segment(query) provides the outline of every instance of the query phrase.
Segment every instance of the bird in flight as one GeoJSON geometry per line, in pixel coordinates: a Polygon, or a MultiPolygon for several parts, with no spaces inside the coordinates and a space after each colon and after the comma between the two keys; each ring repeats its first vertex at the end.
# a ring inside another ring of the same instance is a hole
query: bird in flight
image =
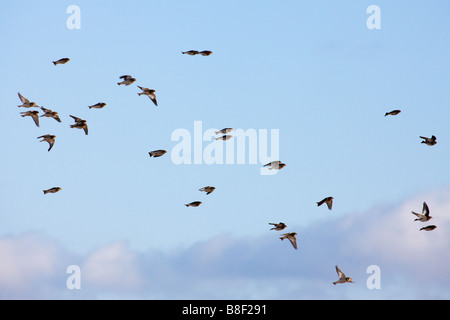
{"type": "Polygon", "coordinates": [[[436,139],[437,140],[436,136],[432,135],[432,137],[431,138],[420,136],[421,140],[422,139],[424,140],[420,143],[425,143],[426,145],[431,146],[435,145],[437,143],[436,139]]]}
{"type": "Polygon", "coordinates": [[[285,167],[287,165],[279,161],[273,161],[264,165],[264,167],[268,167],[269,170],[275,169],[279,170],[285,167]]]}
{"type": "Polygon", "coordinates": [[[199,54],[201,54],[203,56],[208,56],[212,54],[214,52],[207,50],[203,50],[205,51],[200,51],[199,54]]]}
{"type": "Polygon", "coordinates": [[[72,115],[69,116],[71,117],[75,120],[75,124],[71,125],[70,127],[72,128],[83,129],[85,133],[85,135],[88,135],[88,128],[86,120],[84,120],[80,118],[76,117],[72,115]]]}
{"type": "Polygon", "coordinates": [[[209,186],[205,186],[207,187],[204,187],[198,190],[201,191],[206,192],[207,195],[211,193],[215,190],[215,187],[209,186]]]}
{"type": "Polygon", "coordinates": [[[215,140],[225,140],[223,141],[231,139],[233,136],[231,135],[223,135],[223,136],[215,138],[215,140]]]}
{"type": "Polygon", "coordinates": [[[49,109],[47,109],[43,107],[41,107],[42,111],[44,111],[44,114],[40,116],[43,117],[49,117],[54,119],[59,122],[61,122],[61,119],[59,117],[58,112],[53,111],[49,109]]]}
{"type": "Polygon", "coordinates": [[[414,221],[426,222],[433,218],[429,215],[430,213],[428,205],[427,206],[426,202],[423,202],[422,214],[417,213],[413,211],[412,210],[412,214],[416,215],[417,217],[414,221]]]}
{"type": "Polygon", "coordinates": [[[327,205],[329,210],[332,210],[333,200],[335,198],[331,197],[327,197],[322,200],[318,202],[317,201],[317,206],[321,206],[324,203],[328,204],[327,205]]]}
{"type": "Polygon", "coordinates": [[[49,147],[48,151],[50,151],[54,145],[56,136],[54,135],[47,134],[42,136],[37,137],[38,139],[42,138],[41,142],[45,141],[49,143],[49,147]]]}
{"type": "Polygon", "coordinates": [[[332,283],[335,285],[338,283],[354,283],[351,277],[346,277],[344,273],[340,270],[338,266],[336,264],[335,268],[336,268],[337,275],[338,273],[339,280],[338,280],[332,283]]]}
{"type": "Polygon", "coordinates": [[[279,231],[284,229],[288,226],[282,222],[278,223],[269,223],[269,225],[273,225],[275,227],[273,227],[269,230],[274,230],[279,231]]]}
{"type": "Polygon", "coordinates": [[[283,240],[287,238],[291,243],[294,248],[297,249],[297,244],[296,237],[297,233],[293,232],[291,233],[286,233],[282,235],[283,236],[279,238],[282,240],[283,240]]]}
{"type": "Polygon", "coordinates": [[[65,64],[69,61],[71,60],[68,58],[64,58],[54,61],[51,62],[55,65],[55,66],[59,64],[65,64]]]}
{"type": "Polygon", "coordinates": [[[149,152],[150,157],[159,157],[165,154],[166,153],[168,152],[165,150],[159,149],[161,150],[156,150],[149,152]]]}
{"type": "Polygon", "coordinates": [[[21,100],[22,104],[17,107],[31,108],[29,107],[38,107],[38,106],[35,102],[31,102],[26,98],[18,92],[19,99],[21,100]]]}
{"type": "Polygon", "coordinates": [[[434,225],[430,225],[425,227],[420,228],[420,232],[422,230],[428,231],[431,231],[437,228],[438,227],[434,225]]]}
{"type": "Polygon", "coordinates": [[[122,80],[124,81],[116,83],[119,85],[123,85],[122,84],[127,86],[135,82],[137,80],[130,75],[123,75],[119,78],[122,79],[124,79],[122,80]]]}
{"type": "Polygon", "coordinates": [[[22,117],[31,116],[34,121],[37,127],[39,127],[39,115],[38,117],[39,112],[35,110],[31,111],[20,112],[22,117]]]}
{"type": "Polygon", "coordinates": [[[156,97],[155,92],[156,90],[143,87],[139,86],[137,87],[143,91],[137,94],[140,95],[138,96],[144,95],[148,96],[152,101],[155,105],[156,106],[158,106],[156,97]]]}
{"type": "Polygon", "coordinates": [[[218,134],[226,134],[233,131],[233,128],[225,128],[218,131],[215,131],[216,136],[218,134]]]}
{"type": "Polygon", "coordinates": [[[55,193],[61,190],[61,188],[59,187],[55,187],[45,190],[43,190],[44,194],[51,193],[55,193]]]}
{"type": "Polygon", "coordinates": [[[401,110],[393,110],[391,111],[386,113],[385,116],[392,115],[394,116],[399,114],[400,112],[401,114],[401,110]]]}
{"type": "Polygon", "coordinates": [[[96,109],[100,109],[106,106],[106,103],[102,102],[99,102],[95,104],[87,107],[89,107],[89,109],[95,108],[96,109]]]}
{"type": "Polygon", "coordinates": [[[195,201],[188,204],[185,204],[186,207],[197,207],[201,205],[203,203],[200,201],[195,201]]]}
{"type": "Polygon", "coordinates": [[[185,51],[181,53],[184,54],[193,55],[191,56],[199,54],[199,51],[195,50],[188,50],[190,51],[185,51]]]}

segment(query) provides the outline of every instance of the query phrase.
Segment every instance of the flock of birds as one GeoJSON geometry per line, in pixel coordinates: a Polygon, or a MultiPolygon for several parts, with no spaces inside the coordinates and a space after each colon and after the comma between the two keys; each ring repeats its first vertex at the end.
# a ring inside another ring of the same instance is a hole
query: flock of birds
{"type": "MultiPolygon", "coordinates": [[[[39,117],[46,117],[55,119],[58,122],[62,122],[57,112],[40,106],[26,98],[19,92],[18,95],[22,104],[17,107],[24,108],[40,108],[44,113],[39,116],[39,110],[24,111],[20,113],[22,117],[30,116],[38,128],[40,124],[39,117]]],[[[418,218],[413,221],[427,222],[432,218],[427,204],[423,202],[422,214],[411,211],[418,218]]],[[[84,130],[85,135],[88,135],[88,128],[87,121],[75,116],[71,115],[69,116],[76,122],[69,127],[84,130]]],[[[148,96],[155,106],[159,106],[158,105],[154,89],[137,86],[142,92],[138,93],[139,96],[144,95],[148,96]]],[[[234,137],[230,134],[234,129],[232,128],[225,128],[215,132],[218,136],[214,140],[228,140],[234,137]]],[[[297,232],[288,232],[281,235],[280,240],[288,239],[292,245],[294,249],[298,249],[297,242],[297,232]]],[[[332,284],[345,283],[354,283],[351,277],[347,277],[336,264],[335,268],[339,279],[332,284]]],[[[43,139],[39,142],[48,142],[49,146],[48,151],[52,149],[55,143],[56,136],[51,134],[46,134],[38,137],[38,139],[43,139]]],[[[267,163],[263,166],[271,170],[281,170],[287,165],[278,160],[267,163]]],[[[317,202],[317,207],[326,204],[329,210],[332,210],[334,197],[329,196],[317,202]]],[[[124,75],[119,77],[122,81],[116,84],[128,86],[137,80],[130,75],[124,75]]],[[[214,52],[207,50],[202,51],[192,50],[184,51],[181,54],[209,56],[214,52]]],[[[436,145],[437,141],[434,135],[429,137],[419,136],[424,141],[420,142],[430,146],[436,145]]],[[[269,230],[282,231],[288,226],[282,222],[276,223],[270,222],[269,225],[274,226],[269,230]]],[[[149,156],[154,158],[162,156],[168,152],[162,149],[149,151],[149,156]]],[[[199,189],[199,191],[204,192],[208,195],[212,193],[216,188],[212,186],[206,186],[199,189]]],[[[63,58],[52,62],[55,66],[65,64],[71,60],[68,58],[63,58]]],[[[45,194],[58,192],[63,188],[59,187],[53,187],[42,191],[45,194]]],[[[88,106],[90,108],[100,109],[106,106],[105,102],[101,102],[88,106]]],[[[198,207],[203,203],[200,201],[195,201],[185,204],[186,207],[198,207]]],[[[402,110],[393,110],[389,112],[386,112],[385,116],[397,116],[402,110]]],[[[437,228],[436,225],[428,225],[419,230],[431,231],[437,228]]]]}

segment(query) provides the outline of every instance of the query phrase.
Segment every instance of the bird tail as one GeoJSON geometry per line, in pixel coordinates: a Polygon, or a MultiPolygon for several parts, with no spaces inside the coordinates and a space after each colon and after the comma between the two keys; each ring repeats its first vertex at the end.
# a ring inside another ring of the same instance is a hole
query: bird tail
{"type": "Polygon", "coordinates": [[[43,193],[46,194],[49,192],[45,190],[44,191],[43,189],[43,193]]]}
{"type": "Polygon", "coordinates": [[[52,62],[56,67],[57,62],[56,64],[56,61],[52,61],[52,62]]]}

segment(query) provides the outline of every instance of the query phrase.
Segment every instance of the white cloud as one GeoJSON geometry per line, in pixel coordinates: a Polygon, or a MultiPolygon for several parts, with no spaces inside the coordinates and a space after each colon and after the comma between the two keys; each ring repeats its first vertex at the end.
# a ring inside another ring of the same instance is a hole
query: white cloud
{"type": "Polygon", "coordinates": [[[447,271],[450,260],[450,247],[447,239],[450,229],[450,190],[445,190],[411,197],[396,205],[382,205],[364,212],[337,217],[330,212],[330,219],[307,227],[288,226],[289,231],[298,231],[299,250],[294,250],[289,242],[279,240],[280,232],[268,230],[259,237],[234,238],[224,235],[173,252],[161,252],[152,249],[146,252],[132,251],[126,241],[119,241],[99,248],[81,257],[76,257],[60,246],[56,240],[36,233],[30,233],[0,238],[0,290],[2,298],[50,298],[54,299],[87,297],[91,298],[174,299],[393,299],[450,299],[450,276],[447,271]],[[64,285],[68,276],[64,268],[78,260],[81,270],[82,289],[78,292],[70,292],[64,285]],[[411,210],[420,211],[423,201],[428,202],[433,218],[430,222],[439,226],[436,230],[428,232],[418,230],[426,224],[415,221],[411,210]],[[381,267],[381,290],[370,290],[366,287],[367,267],[373,263],[381,267]],[[333,286],[331,282],[338,278],[334,269],[335,264],[355,280],[355,284],[333,286]]]}

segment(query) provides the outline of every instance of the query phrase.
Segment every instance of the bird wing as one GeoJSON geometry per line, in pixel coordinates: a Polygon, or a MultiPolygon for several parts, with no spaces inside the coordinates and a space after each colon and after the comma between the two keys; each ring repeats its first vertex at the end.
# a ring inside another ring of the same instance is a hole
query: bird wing
{"type": "Polygon", "coordinates": [[[72,117],[75,121],[76,122],[80,122],[83,120],[80,118],[76,117],[72,115],[69,116],[72,117]]]}
{"type": "Polygon", "coordinates": [[[128,80],[132,78],[130,75],[123,75],[119,78],[122,79],[128,80]]]}
{"type": "Polygon", "coordinates": [[[87,136],[88,134],[88,127],[86,123],[83,128],[84,131],[87,136]]]}
{"type": "Polygon", "coordinates": [[[345,274],[341,271],[337,265],[334,267],[336,267],[336,271],[338,275],[339,279],[341,279],[345,278],[345,274]]]}
{"type": "Polygon", "coordinates": [[[294,236],[292,236],[288,238],[295,249],[297,249],[297,244],[296,237],[294,236]]]}
{"type": "Polygon", "coordinates": [[[29,103],[29,100],[20,94],[20,92],[18,92],[18,95],[20,99],[23,104],[28,103],[29,103]]]}
{"type": "Polygon", "coordinates": [[[48,151],[50,151],[52,148],[54,144],[55,140],[53,139],[49,140],[46,141],[49,143],[49,147],[48,151]]]}
{"type": "Polygon", "coordinates": [[[425,201],[423,204],[423,207],[422,214],[426,216],[427,217],[429,217],[429,209],[427,204],[426,203],[425,201]]]}
{"type": "Polygon", "coordinates": [[[413,211],[412,210],[412,214],[416,215],[418,218],[424,217],[422,215],[413,211]]]}
{"type": "Polygon", "coordinates": [[[322,200],[318,202],[317,201],[317,206],[321,206],[325,201],[327,199],[324,199],[322,200]]]}
{"type": "Polygon", "coordinates": [[[32,113],[31,116],[33,119],[37,127],[39,127],[39,118],[37,113],[32,113]]]}
{"type": "Polygon", "coordinates": [[[155,94],[151,94],[147,96],[152,100],[156,107],[157,105],[158,107],[157,100],[155,94]]]}
{"type": "Polygon", "coordinates": [[[332,210],[333,201],[334,200],[330,199],[326,201],[327,205],[329,210],[332,210]]]}

